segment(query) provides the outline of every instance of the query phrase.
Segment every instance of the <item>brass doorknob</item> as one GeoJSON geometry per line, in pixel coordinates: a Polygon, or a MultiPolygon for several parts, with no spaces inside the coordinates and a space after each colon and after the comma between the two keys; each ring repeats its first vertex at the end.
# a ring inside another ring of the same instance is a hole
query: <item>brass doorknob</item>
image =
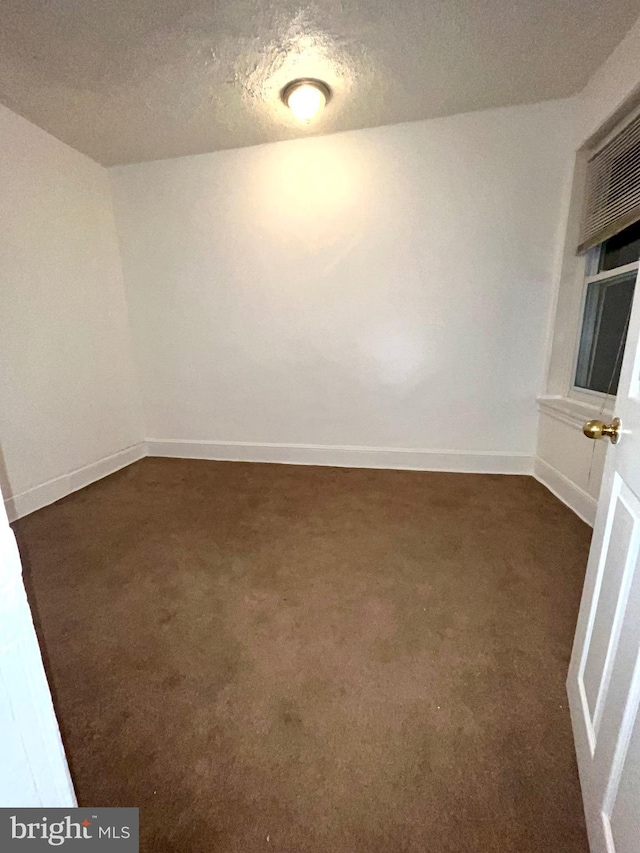
{"type": "Polygon", "coordinates": [[[596,440],[601,439],[606,436],[610,438],[612,444],[616,444],[620,437],[620,431],[621,423],[619,418],[614,418],[612,422],[608,425],[601,421],[596,419],[586,422],[583,427],[583,432],[586,437],[596,440]]]}

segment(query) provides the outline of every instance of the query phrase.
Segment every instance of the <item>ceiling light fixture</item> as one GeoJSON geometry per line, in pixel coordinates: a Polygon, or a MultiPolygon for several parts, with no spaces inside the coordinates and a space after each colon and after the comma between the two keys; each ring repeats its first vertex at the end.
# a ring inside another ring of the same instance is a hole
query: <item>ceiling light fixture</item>
{"type": "Polygon", "coordinates": [[[292,81],[286,85],[281,94],[282,100],[300,122],[310,122],[324,107],[331,97],[331,91],[327,84],[317,79],[306,78],[292,81]]]}

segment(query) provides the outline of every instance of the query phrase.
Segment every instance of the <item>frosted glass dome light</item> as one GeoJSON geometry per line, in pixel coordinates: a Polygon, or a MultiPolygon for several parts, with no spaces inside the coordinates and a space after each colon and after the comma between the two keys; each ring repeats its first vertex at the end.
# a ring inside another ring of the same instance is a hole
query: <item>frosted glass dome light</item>
{"type": "Polygon", "coordinates": [[[329,87],[320,80],[308,79],[303,79],[290,82],[284,89],[282,93],[282,100],[289,107],[295,118],[302,122],[309,122],[318,115],[325,106],[331,95],[329,87]]]}

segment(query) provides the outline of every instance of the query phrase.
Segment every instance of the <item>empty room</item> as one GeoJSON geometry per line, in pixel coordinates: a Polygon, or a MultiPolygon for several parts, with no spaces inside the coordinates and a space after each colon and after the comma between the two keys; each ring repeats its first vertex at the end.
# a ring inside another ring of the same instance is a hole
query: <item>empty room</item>
{"type": "Polygon", "coordinates": [[[640,296],[640,3],[636,0],[442,0],[319,0],[313,3],[243,0],[0,0],[0,508],[0,849],[104,849],[164,853],[640,853],[640,296]]]}

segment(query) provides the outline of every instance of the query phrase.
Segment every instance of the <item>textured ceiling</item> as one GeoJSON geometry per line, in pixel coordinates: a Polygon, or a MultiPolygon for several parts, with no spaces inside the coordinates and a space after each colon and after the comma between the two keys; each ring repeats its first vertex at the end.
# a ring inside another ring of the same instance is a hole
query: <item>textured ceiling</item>
{"type": "Polygon", "coordinates": [[[107,165],[178,156],[338,130],[366,127],[567,96],[577,92],[618,43],[640,13],[640,0],[429,0],[318,0],[304,4],[283,0],[0,0],[0,101],[74,147],[107,165]],[[310,126],[301,128],[278,99],[285,82],[300,76],[321,77],[334,89],[334,96],[321,118],[310,126]]]}

